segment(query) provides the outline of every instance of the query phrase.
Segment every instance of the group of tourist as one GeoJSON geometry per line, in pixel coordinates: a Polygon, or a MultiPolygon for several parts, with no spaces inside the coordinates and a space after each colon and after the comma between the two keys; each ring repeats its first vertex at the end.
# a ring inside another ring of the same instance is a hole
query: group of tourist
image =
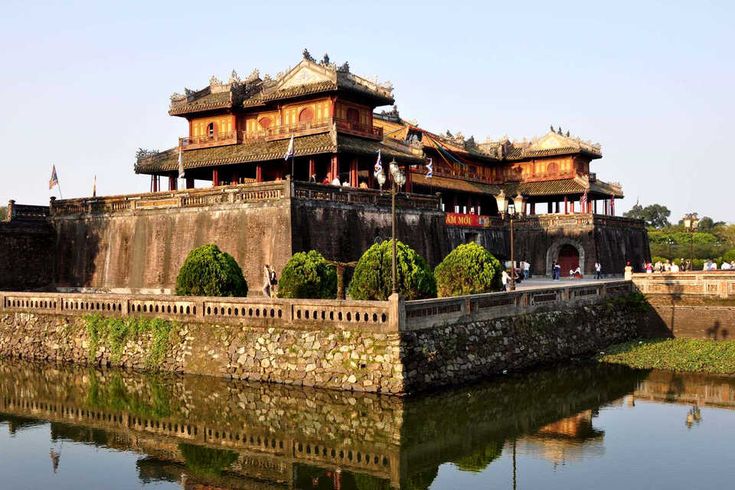
{"type": "MultiPolygon", "coordinates": [[[[328,172],[324,178],[321,182],[324,185],[331,185],[339,187],[352,187],[349,181],[350,180],[340,181],[339,176],[331,177],[331,172],[328,172]]],[[[360,181],[358,187],[361,189],[369,189],[368,183],[364,181],[360,181]]],[[[309,181],[313,183],[318,182],[316,174],[310,175],[309,181]]]]}
{"type": "MultiPolygon", "coordinates": [[[[647,273],[673,273],[694,271],[694,267],[691,260],[682,258],[678,262],[665,259],[664,261],[658,260],[654,263],[650,262],[644,262],[642,265],[643,270],[647,273]]],[[[718,270],[718,263],[710,259],[707,259],[702,266],[702,271],[714,271],[718,270]]],[[[723,260],[720,270],[735,270],[735,261],[728,262],[723,260]]]]}
{"type": "MultiPolygon", "coordinates": [[[[555,260],[552,265],[552,280],[560,280],[561,276],[561,265],[555,260]]],[[[569,278],[583,278],[583,271],[581,270],[581,266],[577,265],[577,267],[569,270],[569,278]]],[[[601,263],[595,262],[594,266],[595,274],[595,279],[602,279],[602,268],[601,263]]]]}

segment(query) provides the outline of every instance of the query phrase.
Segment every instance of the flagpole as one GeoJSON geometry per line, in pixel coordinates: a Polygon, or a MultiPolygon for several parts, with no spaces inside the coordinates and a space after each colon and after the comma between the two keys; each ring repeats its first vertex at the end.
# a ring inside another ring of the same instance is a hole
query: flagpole
{"type": "Polygon", "coordinates": [[[59,198],[62,199],[63,199],[62,193],[61,191],[60,184],[57,178],[57,184],[56,184],[58,188],[59,192],[59,198]]]}

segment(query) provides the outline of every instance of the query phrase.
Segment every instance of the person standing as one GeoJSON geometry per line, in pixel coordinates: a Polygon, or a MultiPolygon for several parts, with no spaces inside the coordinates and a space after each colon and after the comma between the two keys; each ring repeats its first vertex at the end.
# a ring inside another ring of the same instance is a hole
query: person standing
{"type": "Polygon", "coordinates": [[[601,268],[601,264],[598,262],[600,261],[596,261],[594,265],[595,273],[595,279],[602,279],[601,268]]]}
{"type": "Polygon", "coordinates": [[[264,281],[262,289],[264,296],[270,298],[271,296],[271,271],[270,267],[267,263],[264,267],[264,281]]]}
{"type": "Polygon", "coordinates": [[[530,263],[526,261],[523,261],[522,264],[524,279],[525,280],[529,279],[530,277],[530,263]]]}
{"type": "Polygon", "coordinates": [[[502,287],[503,291],[508,291],[508,284],[510,277],[506,270],[503,270],[502,273],[501,277],[502,287]]]}

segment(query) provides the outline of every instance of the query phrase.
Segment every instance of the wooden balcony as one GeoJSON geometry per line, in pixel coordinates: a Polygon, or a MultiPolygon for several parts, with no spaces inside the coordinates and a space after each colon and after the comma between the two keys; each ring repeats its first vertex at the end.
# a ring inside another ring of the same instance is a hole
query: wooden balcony
{"type": "Polygon", "coordinates": [[[297,124],[293,125],[281,125],[268,128],[263,128],[254,132],[242,132],[242,140],[264,139],[268,141],[282,139],[287,139],[292,136],[304,136],[332,131],[333,127],[338,132],[376,140],[382,140],[383,136],[383,128],[370,125],[361,124],[356,122],[346,120],[329,118],[323,120],[297,124]]]}
{"type": "Polygon", "coordinates": [[[238,143],[237,131],[229,131],[231,132],[226,132],[209,135],[203,135],[191,137],[186,137],[180,138],[180,144],[183,149],[187,150],[210,147],[216,146],[220,146],[238,143]]]}

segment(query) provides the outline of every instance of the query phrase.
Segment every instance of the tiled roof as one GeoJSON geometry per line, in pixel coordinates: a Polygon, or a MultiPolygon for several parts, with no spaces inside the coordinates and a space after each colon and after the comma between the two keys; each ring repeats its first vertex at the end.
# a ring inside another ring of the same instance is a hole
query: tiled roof
{"type": "Polygon", "coordinates": [[[331,81],[316,83],[307,85],[303,85],[280,90],[276,90],[269,92],[265,90],[247,99],[243,103],[243,107],[249,107],[266,104],[266,102],[291,98],[318,93],[333,91],[337,89],[337,84],[331,81]]]}
{"type": "Polygon", "coordinates": [[[206,93],[198,96],[194,96],[178,101],[172,101],[169,113],[171,115],[180,115],[211,110],[227,108],[231,108],[233,104],[232,92],[228,90],[227,91],[215,93],[206,93]]]}
{"type": "Polygon", "coordinates": [[[501,189],[511,198],[519,192],[526,197],[533,197],[573,195],[581,195],[588,189],[588,193],[592,195],[623,197],[623,194],[619,187],[599,181],[590,183],[589,190],[584,179],[564,179],[548,181],[495,184],[485,184],[477,182],[447,177],[436,176],[429,180],[422,174],[413,173],[412,177],[414,184],[430,187],[468,193],[497,195],[501,189]]]}
{"type": "Polygon", "coordinates": [[[500,193],[500,186],[464,180],[445,177],[435,176],[429,180],[423,174],[413,173],[411,177],[414,184],[432,188],[450,190],[460,192],[479,194],[490,194],[494,195],[500,193]]]}
{"type": "Polygon", "coordinates": [[[520,147],[512,146],[505,155],[505,159],[510,160],[520,160],[532,158],[582,153],[586,153],[596,157],[600,154],[577,147],[567,147],[536,150],[520,147]]]}
{"type": "MultiPolygon", "coordinates": [[[[282,159],[288,149],[289,139],[272,141],[252,140],[237,144],[183,151],[183,160],[185,169],[263,161],[282,159]]],[[[336,152],[336,147],[329,133],[320,134],[294,138],[294,148],[296,156],[304,156],[336,152]]],[[[178,169],[178,149],[174,148],[155,155],[144,158],[138,161],[135,166],[136,173],[146,173],[174,171],[178,169]]]]}
{"type": "MultiPolygon", "coordinates": [[[[256,140],[248,140],[244,143],[183,151],[184,168],[189,169],[224,165],[266,161],[282,159],[288,149],[289,139],[283,139],[274,141],[256,140]]],[[[404,153],[392,148],[384,146],[381,142],[343,135],[337,135],[336,143],[331,132],[294,138],[294,149],[296,157],[330,153],[345,153],[365,155],[377,155],[379,148],[384,159],[394,158],[405,163],[415,163],[424,160],[410,153],[404,153]]],[[[135,172],[145,174],[176,171],[178,167],[178,148],[173,148],[160,153],[143,157],[135,164],[135,172]]]]}

